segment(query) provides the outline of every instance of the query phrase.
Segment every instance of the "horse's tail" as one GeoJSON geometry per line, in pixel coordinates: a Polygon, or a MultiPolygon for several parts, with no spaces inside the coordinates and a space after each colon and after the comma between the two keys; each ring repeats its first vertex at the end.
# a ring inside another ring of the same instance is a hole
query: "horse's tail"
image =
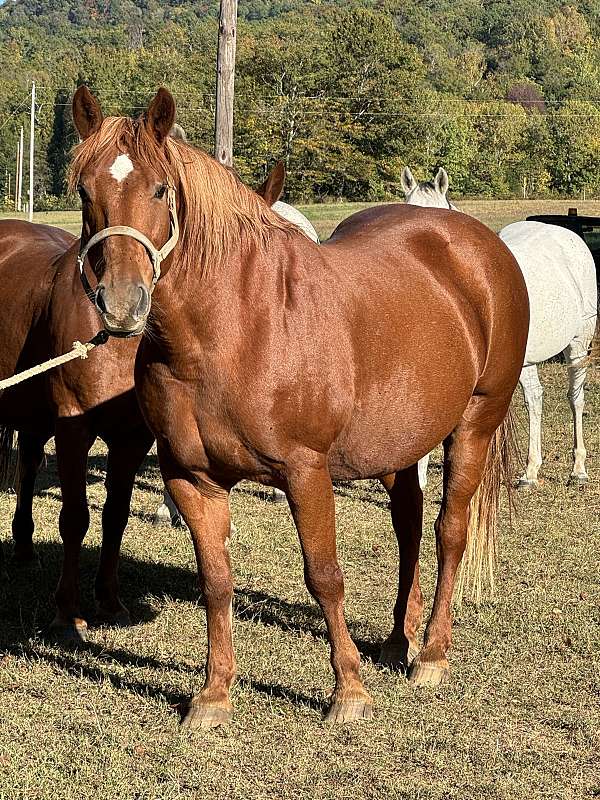
{"type": "Polygon", "coordinates": [[[0,488],[6,488],[13,483],[15,463],[13,455],[15,432],[12,428],[4,426],[0,426],[0,488]]]}
{"type": "Polygon", "coordinates": [[[498,515],[501,489],[503,485],[507,489],[509,514],[510,519],[514,504],[514,488],[513,479],[518,451],[516,429],[513,413],[510,407],[505,418],[492,437],[488,451],[486,463],[481,483],[471,501],[466,545],[456,589],[456,598],[460,605],[465,590],[476,604],[480,603],[484,588],[488,584],[492,596],[494,592],[494,571],[497,552],[497,539],[498,515]]]}

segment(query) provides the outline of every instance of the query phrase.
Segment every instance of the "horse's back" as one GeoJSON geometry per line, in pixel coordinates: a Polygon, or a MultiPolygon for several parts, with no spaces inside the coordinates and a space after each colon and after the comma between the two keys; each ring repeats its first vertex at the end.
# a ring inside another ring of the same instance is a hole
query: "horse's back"
{"type": "Polygon", "coordinates": [[[530,325],[525,364],[539,363],[561,352],[585,327],[586,321],[597,316],[597,295],[595,265],[590,250],[577,234],[561,227],[533,221],[524,221],[511,224],[502,229],[499,235],[514,255],[524,276],[530,300],[530,325]]]}
{"type": "Polygon", "coordinates": [[[54,256],[58,256],[67,250],[76,239],[72,234],[60,228],[48,225],[28,222],[21,220],[5,219],[0,221],[0,265],[5,263],[24,251],[32,253],[44,252],[44,260],[49,260],[54,256]]]}

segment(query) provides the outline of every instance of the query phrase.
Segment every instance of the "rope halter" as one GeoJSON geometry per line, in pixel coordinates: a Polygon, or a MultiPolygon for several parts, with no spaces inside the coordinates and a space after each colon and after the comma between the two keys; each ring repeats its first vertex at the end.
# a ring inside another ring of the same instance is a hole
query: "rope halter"
{"type": "Polygon", "coordinates": [[[151,294],[161,274],[161,264],[175,247],[179,239],[179,226],[176,207],[175,190],[173,186],[167,186],[167,198],[170,221],[170,237],[160,250],[142,233],[136,229],[126,225],[113,226],[103,229],[90,238],[84,247],[80,249],[77,262],[82,283],[87,295],[93,303],[94,293],[85,273],[84,268],[84,263],[89,250],[101,241],[113,235],[127,235],[141,243],[147,251],[153,265],[153,277],[150,292],[151,294]]]}

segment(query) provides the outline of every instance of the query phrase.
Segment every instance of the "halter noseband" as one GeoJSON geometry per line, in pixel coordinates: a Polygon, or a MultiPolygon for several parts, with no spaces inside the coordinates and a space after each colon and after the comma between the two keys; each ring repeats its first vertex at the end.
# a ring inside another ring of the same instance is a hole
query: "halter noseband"
{"type": "Polygon", "coordinates": [[[105,228],[92,236],[78,254],[77,263],[82,283],[88,297],[93,302],[93,291],[84,270],[84,262],[89,250],[99,242],[113,235],[126,235],[135,239],[145,247],[152,262],[153,270],[153,277],[150,292],[152,292],[161,274],[161,264],[175,247],[179,239],[179,226],[177,214],[174,187],[168,185],[167,196],[170,220],[170,237],[160,250],[142,233],[134,228],[122,225],[105,228]]]}

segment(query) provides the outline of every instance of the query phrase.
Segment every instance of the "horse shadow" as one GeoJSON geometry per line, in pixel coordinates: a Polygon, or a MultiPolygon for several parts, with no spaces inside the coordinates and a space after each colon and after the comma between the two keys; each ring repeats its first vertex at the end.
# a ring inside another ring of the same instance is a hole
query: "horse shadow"
{"type": "MultiPolygon", "coordinates": [[[[186,698],[151,680],[143,681],[132,680],[111,669],[111,665],[195,673],[196,669],[188,664],[159,659],[120,648],[112,648],[89,641],[82,645],[86,652],[95,656],[100,663],[93,665],[68,646],[47,648],[41,645],[49,635],[48,624],[54,614],[53,593],[60,569],[63,548],[59,542],[38,542],[36,546],[42,567],[34,575],[7,561],[8,581],[2,588],[0,596],[0,654],[13,654],[43,661],[70,675],[93,682],[110,681],[116,688],[165,700],[181,714],[186,710],[186,698]]],[[[142,560],[126,554],[120,560],[121,597],[130,611],[133,626],[151,621],[159,615],[155,600],[176,600],[203,605],[195,569],[142,560]]],[[[285,633],[311,635],[316,639],[329,641],[322,614],[316,603],[299,601],[291,602],[257,590],[244,588],[236,590],[234,598],[234,617],[245,623],[277,627],[285,633]]],[[[281,684],[268,683],[246,676],[239,679],[237,684],[262,694],[316,710],[323,710],[324,701],[301,693],[281,684]]],[[[93,624],[94,615],[91,600],[91,589],[99,553],[99,547],[83,545],[81,556],[81,579],[84,616],[93,624]]],[[[375,662],[379,649],[377,643],[355,636],[358,628],[349,620],[349,629],[363,659],[375,662]]]]}

